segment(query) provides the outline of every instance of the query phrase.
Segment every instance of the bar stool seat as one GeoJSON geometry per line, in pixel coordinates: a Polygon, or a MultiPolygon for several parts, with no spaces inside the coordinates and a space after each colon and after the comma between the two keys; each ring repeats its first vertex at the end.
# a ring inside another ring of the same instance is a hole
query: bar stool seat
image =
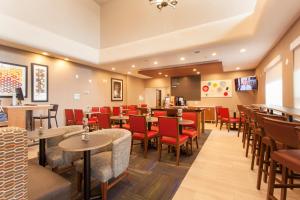
{"type": "Polygon", "coordinates": [[[300,172],[300,150],[279,150],[277,151],[272,153],[271,156],[272,159],[281,164],[283,164],[289,169],[298,172],[300,172]]]}

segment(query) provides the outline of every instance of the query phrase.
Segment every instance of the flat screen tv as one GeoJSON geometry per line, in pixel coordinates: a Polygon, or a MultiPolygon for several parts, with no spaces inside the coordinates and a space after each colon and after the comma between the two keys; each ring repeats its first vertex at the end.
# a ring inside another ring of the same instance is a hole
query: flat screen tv
{"type": "Polygon", "coordinates": [[[236,91],[242,91],[240,92],[246,91],[250,91],[259,89],[258,88],[258,82],[256,77],[254,76],[250,76],[248,77],[244,77],[236,78],[235,81],[235,87],[236,91]]]}

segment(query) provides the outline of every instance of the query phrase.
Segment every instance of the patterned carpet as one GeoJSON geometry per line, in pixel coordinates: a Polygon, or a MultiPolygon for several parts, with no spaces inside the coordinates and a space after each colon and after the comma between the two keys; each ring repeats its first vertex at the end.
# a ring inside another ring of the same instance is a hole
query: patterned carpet
{"type": "MultiPolygon", "coordinates": [[[[175,153],[167,153],[167,146],[163,146],[162,157],[161,163],[157,161],[158,153],[156,149],[152,148],[148,151],[148,156],[145,160],[143,156],[143,151],[140,144],[137,141],[130,158],[129,176],[110,189],[108,193],[108,199],[113,200],[168,200],[172,198],[196,157],[200,151],[203,145],[211,132],[211,130],[207,130],[199,139],[199,149],[196,149],[196,146],[194,142],[194,151],[193,155],[189,155],[181,154],[179,167],[175,165],[175,153]]],[[[62,174],[65,178],[72,182],[72,199],[77,200],[81,199],[81,195],[76,191],[76,174],[74,169],[62,174]]],[[[94,181],[92,183],[92,195],[100,195],[100,185],[94,181]]]]}

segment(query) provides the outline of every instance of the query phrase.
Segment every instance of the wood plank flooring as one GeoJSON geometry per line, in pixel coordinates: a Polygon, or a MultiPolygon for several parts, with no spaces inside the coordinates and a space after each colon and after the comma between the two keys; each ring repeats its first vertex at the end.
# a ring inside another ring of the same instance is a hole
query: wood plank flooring
{"type": "MultiPolygon", "coordinates": [[[[221,131],[214,129],[210,135],[186,176],[181,184],[174,197],[173,200],[184,200],[182,199],[196,200],[262,200],[266,199],[267,184],[262,183],[262,190],[256,190],[257,170],[257,165],[254,171],[250,170],[251,159],[245,157],[245,151],[242,147],[241,138],[238,138],[235,131],[230,131],[229,133],[224,129],[221,131]]],[[[300,189],[295,189],[293,190],[288,190],[288,200],[300,200],[300,189]]],[[[280,190],[276,189],[277,198],[280,190]]],[[[211,125],[207,128],[214,128],[211,125]]]]}

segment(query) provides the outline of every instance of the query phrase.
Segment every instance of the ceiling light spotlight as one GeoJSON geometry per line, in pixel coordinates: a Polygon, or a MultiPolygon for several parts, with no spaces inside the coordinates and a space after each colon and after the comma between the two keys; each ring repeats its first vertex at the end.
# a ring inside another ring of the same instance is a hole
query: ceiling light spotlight
{"type": "Polygon", "coordinates": [[[90,78],[89,83],[92,83],[92,80],[90,78]]]}
{"type": "Polygon", "coordinates": [[[215,51],[213,54],[212,52],[212,56],[216,56],[217,54],[215,51]]]}
{"type": "Polygon", "coordinates": [[[197,75],[200,75],[200,72],[198,70],[197,75]]]}
{"type": "Polygon", "coordinates": [[[154,61],[154,65],[157,65],[159,63],[156,61],[154,61]]]}
{"type": "Polygon", "coordinates": [[[168,77],[167,73],[165,76],[166,77],[168,77]]]}
{"type": "Polygon", "coordinates": [[[185,57],[181,57],[180,60],[183,61],[185,60],[185,57]]]}
{"type": "Polygon", "coordinates": [[[115,71],[117,69],[113,67],[112,66],[112,71],[115,71]]]}
{"type": "Polygon", "coordinates": [[[50,55],[46,52],[42,52],[43,55],[47,56],[50,55]]]}
{"type": "Polygon", "coordinates": [[[240,67],[236,67],[236,70],[240,70],[240,67]]]}
{"type": "Polygon", "coordinates": [[[128,70],[127,74],[131,74],[130,70],[129,72],[128,70]]]}
{"type": "Polygon", "coordinates": [[[194,67],[193,72],[196,72],[198,70],[195,68],[194,67]]]}
{"type": "Polygon", "coordinates": [[[157,73],[160,75],[162,75],[162,72],[157,73]]]}
{"type": "Polygon", "coordinates": [[[135,68],[136,66],[134,64],[130,67],[135,68]]]}
{"type": "Polygon", "coordinates": [[[247,51],[245,48],[241,48],[243,49],[240,49],[240,53],[243,53],[247,51]]]}
{"type": "Polygon", "coordinates": [[[79,77],[78,73],[77,75],[76,73],[75,78],[78,79],[79,77]]]}

